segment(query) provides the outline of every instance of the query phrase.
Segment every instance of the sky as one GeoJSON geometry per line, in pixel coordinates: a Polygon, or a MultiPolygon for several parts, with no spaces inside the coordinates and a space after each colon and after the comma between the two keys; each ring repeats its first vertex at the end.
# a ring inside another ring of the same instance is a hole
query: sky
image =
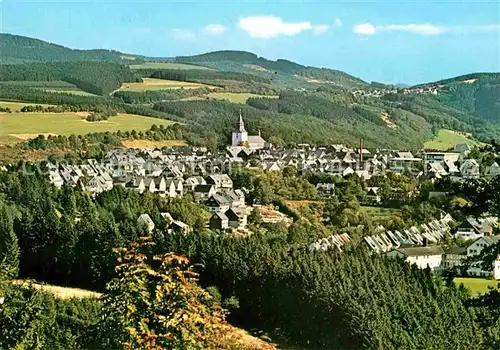
{"type": "Polygon", "coordinates": [[[306,65],[330,68],[343,71],[367,81],[413,84],[438,80],[472,72],[500,72],[500,1],[429,1],[425,0],[405,1],[386,0],[344,1],[262,1],[258,0],[228,1],[126,1],[46,1],[1,0],[0,32],[35,37],[73,48],[102,48],[155,57],[168,57],[194,54],[218,50],[246,50],[270,59],[284,58],[306,65]]]}

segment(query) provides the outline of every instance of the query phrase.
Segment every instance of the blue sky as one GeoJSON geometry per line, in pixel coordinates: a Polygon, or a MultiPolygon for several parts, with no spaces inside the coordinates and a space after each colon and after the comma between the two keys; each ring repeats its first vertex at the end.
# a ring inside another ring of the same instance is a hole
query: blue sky
{"type": "Polygon", "coordinates": [[[14,1],[4,0],[1,4],[1,31],[10,33],[35,37],[74,48],[106,48],[151,56],[172,56],[193,54],[222,49],[248,50],[271,59],[284,58],[308,65],[338,69],[368,81],[411,84],[430,81],[478,71],[500,71],[500,2],[418,1],[316,1],[196,1],[106,1],[102,2],[68,1],[14,1]]]}

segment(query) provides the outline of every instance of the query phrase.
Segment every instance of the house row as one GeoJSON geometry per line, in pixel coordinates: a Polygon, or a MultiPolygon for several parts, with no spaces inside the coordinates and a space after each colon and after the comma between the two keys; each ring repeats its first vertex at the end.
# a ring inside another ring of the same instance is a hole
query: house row
{"type": "Polygon", "coordinates": [[[325,251],[334,248],[340,251],[342,251],[341,247],[345,244],[351,241],[350,237],[346,232],[341,234],[333,234],[327,237],[318,239],[317,241],[310,244],[308,248],[311,250],[321,250],[325,251]]]}
{"type": "Polygon", "coordinates": [[[381,226],[376,230],[378,231],[376,234],[364,237],[364,241],[370,249],[377,253],[384,253],[403,246],[421,246],[427,244],[427,242],[438,243],[450,233],[451,229],[450,225],[453,221],[452,217],[448,214],[444,214],[439,220],[435,219],[428,223],[422,224],[418,227],[414,226],[407,229],[391,231],[387,230],[381,226]]]}
{"type": "MultiPolygon", "coordinates": [[[[466,145],[457,145],[455,152],[425,152],[415,155],[411,152],[394,150],[349,148],[343,145],[333,145],[322,147],[300,145],[295,148],[252,149],[243,147],[230,147],[225,151],[210,152],[203,149],[184,147],[161,150],[131,150],[117,149],[109,151],[101,162],[92,159],[86,160],[81,164],[49,164],[49,181],[57,186],[80,186],[90,193],[99,193],[110,189],[117,183],[123,186],[129,186],[141,192],[148,191],[157,192],[166,196],[183,195],[178,183],[170,184],[177,179],[189,179],[187,186],[194,193],[194,186],[210,184],[215,186],[216,190],[232,188],[232,183],[227,174],[237,167],[262,169],[266,171],[280,171],[289,166],[294,166],[301,172],[309,171],[326,173],[344,177],[354,174],[368,180],[371,176],[388,171],[398,172],[411,171],[416,175],[432,178],[451,176],[459,180],[481,176],[492,177],[500,175],[500,166],[496,163],[482,168],[475,159],[466,159],[470,147],[466,145]],[[199,181],[200,177],[207,181],[199,181]]],[[[318,190],[327,197],[334,189],[329,185],[319,185],[318,190]]]]}

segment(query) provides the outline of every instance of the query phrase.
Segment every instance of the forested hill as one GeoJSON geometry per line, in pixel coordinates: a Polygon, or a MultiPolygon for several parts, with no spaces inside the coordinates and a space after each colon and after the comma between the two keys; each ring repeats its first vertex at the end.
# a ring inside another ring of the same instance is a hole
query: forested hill
{"type": "Polygon", "coordinates": [[[125,54],[117,51],[101,49],[83,50],[72,49],[59,45],[33,38],[16,35],[0,33],[0,61],[4,64],[14,63],[35,62],[66,61],[91,61],[134,62],[143,61],[143,57],[135,55],[125,54]]]}
{"type": "Polygon", "coordinates": [[[440,102],[446,105],[463,110],[476,117],[489,120],[496,122],[500,122],[500,73],[475,73],[461,76],[436,82],[431,84],[425,84],[430,85],[439,86],[439,92],[437,97],[440,102]]]}
{"type": "Polygon", "coordinates": [[[254,74],[269,75],[274,75],[285,74],[312,82],[326,83],[340,85],[344,87],[368,87],[367,83],[360,79],[338,70],[305,66],[285,59],[279,59],[275,61],[260,57],[253,53],[242,51],[235,51],[228,50],[224,51],[218,51],[192,56],[180,56],[175,58],[175,61],[181,63],[194,63],[217,69],[223,68],[241,72],[253,72],[254,74]]]}

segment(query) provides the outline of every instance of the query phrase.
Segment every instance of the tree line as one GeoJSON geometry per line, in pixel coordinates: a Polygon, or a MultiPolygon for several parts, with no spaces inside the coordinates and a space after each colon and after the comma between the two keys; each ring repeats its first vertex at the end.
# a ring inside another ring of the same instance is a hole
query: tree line
{"type": "Polygon", "coordinates": [[[128,66],[121,65],[107,62],[54,62],[50,63],[28,63],[20,65],[3,65],[0,74],[0,80],[5,81],[65,81],[74,85],[84,91],[99,95],[106,95],[117,89],[125,82],[133,82],[140,81],[130,69],[128,66]]]}

